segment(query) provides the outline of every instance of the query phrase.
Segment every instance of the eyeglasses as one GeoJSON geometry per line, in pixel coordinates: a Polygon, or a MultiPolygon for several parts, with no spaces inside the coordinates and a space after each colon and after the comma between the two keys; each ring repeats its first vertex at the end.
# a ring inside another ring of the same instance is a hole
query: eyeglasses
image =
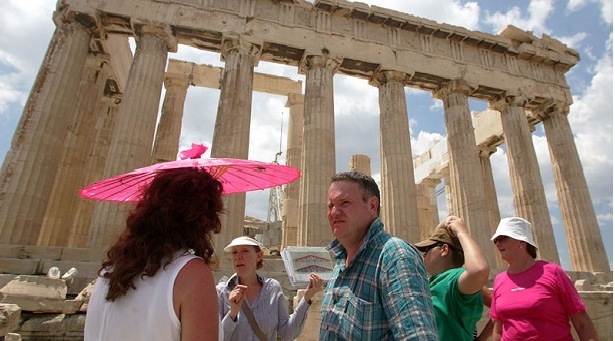
{"type": "Polygon", "coordinates": [[[441,247],[445,244],[441,243],[437,243],[426,247],[423,252],[423,256],[424,256],[432,249],[437,247],[441,247]]]}
{"type": "Polygon", "coordinates": [[[503,236],[499,236],[494,239],[493,242],[495,244],[499,242],[502,243],[510,237],[506,236],[502,235],[503,236]]]}

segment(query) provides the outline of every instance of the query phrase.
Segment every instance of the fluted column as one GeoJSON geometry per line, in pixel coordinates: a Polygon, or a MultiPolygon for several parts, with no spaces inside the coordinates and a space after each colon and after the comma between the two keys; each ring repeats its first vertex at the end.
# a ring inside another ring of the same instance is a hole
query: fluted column
{"type": "Polygon", "coordinates": [[[356,154],[351,156],[349,163],[349,172],[358,172],[367,175],[371,176],[371,162],[369,156],[361,154],[356,154]]]}
{"type": "Polygon", "coordinates": [[[184,106],[188,87],[190,83],[187,77],[175,77],[171,78],[167,77],[164,81],[164,85],[166,90],[160,117],[156,133],[152,154],[152,159],[154,163],[172,161],[177,159],[184,110],[184,106]]]}
{"type": "Polygon", "coordinates": [[[578,152],[575,145],[574,138],[567,116],[569,108],[565,105],[558,105],[544,118],[543,123],[549,147],[561,213],[572,267],[574,271],[609,272],[610,268],[599,226],[583,171],[578,152]]]}
{"type": "MultiPolygon", "coordinates": [[[[83,180],[85,184],[90,184],[103,179],[105,164],[118,114],[122,98],[122,94],[114,91],[118,88],[113,79],[107,79],[107,86],[105,86],[105,93],[101,100],[100,108],[96,119],[94,141],[89,150],[90,155],[87,159],[83,172],[83,180]]],[[[69,247],[74,247],[83,248],[87,246],[87,240],[94,210],[97,201],[78,197],[74,210],[75,214],[71,223],[68,244],[69,247]]]]}
{"type": "Polygon", "coordinates": [[[441,182],[435,179],[429,179],[424,179],[421,183],[416,185],[417,191],[417,203],[419,223],[419,240],[425,240],[431,235],[438,224],[438,220],[434,221],[434,207],[437,212],[437,202],[434,206],[433,200],[436,199],[431,196],[434,194],[435,186],[441,182]]]}
{"type": "MultiPolygon", "coordinates": [[[[286,165],[297,168],[302,169],[301,158],[301,151],[303,130],[304,94],[289,94],[286,105],[289,109],[289,116],[287,142],[286,161],[286,165]]],[[[297,180],[284,186],[284,197],[282,209],[282,247],[298,245],[299,208],[300,188],[300,180],[297,180]]]]}
{"type": "MultiPolygon", "coordinates": [[[[131,171],[136,168],[142,167],[152,164],[151,152],[163,82],[168,51],[175,51],[178,46],[169,26],[160,25],[138,22],[132,22],[137,45],[135,56],[130,69],[122,102],[113,134],[105,167],[104,178],[111,177],[131,171]]],[[[126,211],[130,208],[124,204],[101,202],[96,205],[88,238],[88,247],[95,248],[108,246],[114,241],[125,226],[126,211]]]]}
{"type": "Polygon", "coordinates": [[[391,234],[411,242],[419,242],[419,221],[417,208],[416,189],[414,178],[414,171],[405,93],[404,88],[408,76],[404,73],[395,71],[380,71],[373,77],[371,84],[379,88],[380,121],[380,158],[382,179],[381,202],[381,216],[385,227],[391,234]]]}
{"type": "Polygon", "coordinates": [[[76,194],[80,188],[86,185],[83,178],[83,172],[95,133],[95,124],[106,80],[105,74],[102,70],[104,66],[108,67],[109,56],[105,54],[97,54],[89,53],[79,89],[77,103],[73,114],[73,118],[68,130],[64,141],[62,157],[52,190],[40,233],[38,239],[37,245],[67,246],[70,234],[71,225],[75,214],[74,207],[79,198],[76,194]]]}
{"type": "MultiPolygon", "coordinates": [[[[489,238],[494,234],[500,221],[500,214],[497,196],[490,159],[490,155],[496,152],[496,147],[489,147],[479,146],[479,157],[481,165],[485,191],[485,195],[488,214],[489,238]]],[[[483,250],[484,254],[489,259],[490,264],[495,264],[500,269],[506,268],[506,263],[502,258],[496,255],[497,253],[494,245],[493,245],[487,250],[483,250]]]]}
{"type": "Polygon", "coordinates": [[[433,226],[437,226],[437,225],[440,221],[439,214],[437,197],[436,186],[440,184],[442,182],[439,178],[436,183],[431,186],[430,187],[430,202],[431,206],[432,222],[433,226]]]}
{"type": "Polygon", "coordinates": [[[443,180],[445,192],[446,214],[447,216],[452,214],[453,210],[453,196],[452,192],[450,174],[449,175],[448,173],[444,175],[443,180]]]}
{"type": "Polygon", "coordinates": [[[336,173],[335,160],[335,138],[334,115],[333,80],[334,73],[339,63],[332,59],[322,56],[307,56],[301,66],[306,76],[304,115],[304,129],[302,147],[302,157],[303,173],[300,179],[300,206],[299,237],[298,241],[300,246],[325,246],[331,241],[332,236],[327,217],[327,209],[328,191],[331,176],[336,173]]]}
{"type": "Polygon", "coordinates": [[[57,26],[25,106],[23,113],[4,161],[0,175],[0,244],[36,244],[54,181],[62,155],[64,138],[77,100],[77,94],[92,34],[90,30],[69,15],[56,12],[54,15],[57,26]]]}
{"type": "MultiPolygon", "coordinates": [[[[257,56],[261,46],[238,39],[224,39],[221,54],[226,63],[223,71],[221,89],[211,151],[211,157],[226,157],[242,159],[248,159],[249,147],[251,111],[253,86],[254,66],[258,60],[257,56]]],[[[233,239],[243,234],[246,197],[245,193],[224,195],[224,201],[227,212],[222,218],[222,232],[215,236],[217,255],[223,255],[222,249],[233,239]]]]}
{"type": "Polygon", "coordinates": [[[527,100],[522,96],[508,96],[490,105],[500,111],[502,119],[502,126],[504,134],[516,215],[528,220],[532,224],[535,240],[538,245],[540,258],[553,262],[559,263],[560,261],[556,245],[538,162],[532,139],[531,133],[524,106],[527,100]]]}
{"type": "MultiPolygon", "coordinates": [[[[490,250],[493,246],[489,238],[485,238],[490,232],[482,173],[468,101],[469,86],[461,81],[452,81],[443,85],[434,93],[434,97],[443,99],[449,158],[450,179],[452,194],[453,214],[460,216],[468,226],[471,234],[482,250],[490,250]]],[[[490,268],[496,265],[490,262],[490,268]]]]}

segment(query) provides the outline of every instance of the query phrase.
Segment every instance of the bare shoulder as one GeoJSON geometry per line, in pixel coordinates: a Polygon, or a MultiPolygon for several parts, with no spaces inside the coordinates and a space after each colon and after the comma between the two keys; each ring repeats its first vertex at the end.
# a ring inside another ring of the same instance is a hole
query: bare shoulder
{"type": "Polygon", "coordinates": [[[173,298],[175,311],[181,324],[181,341],[203,340],[205,336],[218,335],[219,322],[219,318],[217,314],[208,314],[205,318],[202,311],[211,312],[215,312],[218,308],[217,293],[215,288],[215,284],[211,268],[201,259],[192,259],[180,271],[175,281],[175,285],[173,291],[173,298]]]}
{"type": "Polygon", "coordinates": [[[205,261],[199,258],[195,258],[186,263],[186,264],[180,271],[176,279],[175,284],[176,288],[185,290],[190,288],[194,288],[215,287],[212,270],[209,265],[205,263],[205,261]]]}

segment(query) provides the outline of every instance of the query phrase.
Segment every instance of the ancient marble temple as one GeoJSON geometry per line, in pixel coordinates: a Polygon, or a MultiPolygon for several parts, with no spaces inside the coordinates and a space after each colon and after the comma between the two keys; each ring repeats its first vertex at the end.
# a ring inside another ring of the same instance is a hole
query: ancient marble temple
{"type": "MultiPolygon", "coordinates": [[[[326,245],[331,238],[325,213],[329,177],[335,172],[334,104],[333,77],[338,73],[363,79],[379,90],[382,217],[390,232],[411,242],[419,240],[438,220],[433,203],[434,186],[444,178],[452,213],[462,217],[475,235],[489,236],[499,217],[489,157],[499,143],[506,144],[516,214],[533,222],[541,257],[555,261],[559,258],[531,135],[534,125],[542,122],[547,136],[572,266],[577,271],[609,271],[609,265],[567,116],[572,99],[564,74],[580,60],[577,52],[549,36],[536,37],[510,25],[495,36],[435,22],[379,7],[337,0],[317,0],[312,3],[300,0],[169,0],[165,1],[81,0],[60,0],[53,18],[57,26],[0,173],[0,244],[50,246],[104,250],[123,228],[124,206],[111,203],[87,201],[74,194],[83,185],[157,162],[174,159],[178,148],[184,101],[190,84],[220,89],[211,157],[248,157],[252,92],[261,91],[287,96],[290,113],[287,161],[302,171],[301,180],[286,186],[282,245],[326,245]],[[404,90],[407,86],[425,91],[443,102],[448,157],[445,170],[415,179],[404,90]],[[168,53],[177,50],[178,43],[220,54],[225,67],[215,68],[168,59],[168,53]],[[478,141],[469,107],[469,98],[487,102],[490,109],[482,114],[498,121],[502,132],[482,132],[489,137],[478,141]],[[260,60],[289,65],[305,76],[305,84],[281,77],[253,72],[260,60]],[[134,58],[126,41],[129,36],[137,41],[134,58]],[[158,110],[164,85],[166,92],[159,121],[158,110]]],[[[242,232],[246,199],[243,193],[225,196],[228,212],[222,234],[217,237],[218,248],[242,232]]],[[[493,268],[499,266],[488,238],[478,238],[493,268]]]]}

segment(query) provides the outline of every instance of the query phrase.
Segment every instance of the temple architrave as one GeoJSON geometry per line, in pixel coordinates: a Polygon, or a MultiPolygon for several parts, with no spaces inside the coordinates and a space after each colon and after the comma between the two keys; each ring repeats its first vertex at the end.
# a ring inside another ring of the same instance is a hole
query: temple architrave
{"type": "MultiPolygon", "coordinates": [[[[541,39],[510,25],[496,35],[466,30],[379,7],[342,1],[275,1],[267,0],[205,1],[183,0],[170,1],[60,0],[54,18],[57,27],[1,171],[0,241],[10,245],[46,245],[103,249],[111,243],[122,228],[126,204],[85,202],[74,194],[83,185],[157,162],[176,158],[185,97],[190,85],[212,87],[221,90],[211,152],[212,157],[248,158],[252,91],[263,91],[289,96],[288,164],[302,169],[301,180],[286,187],[283,245],[326,245],[331,238],[325,213],[329,177],[336,171],[335,160],[333,75],[344,74],[360,78],[379,89],[381,165],[382,217],[390,232],[413,243],[426,235],[437,219],[433,203],[434,186],[444,179],[451,212],[465,219],[473,235],[489,236],[499,217],[489,159],[498,144],[506,143],[516,214],[533,222],[541,257],[558,262],[559,258],[531,134],[535,124],[543,122],[548,140],[573,268],[580,271],[609,271],[609,265],[567,116],[572,99],[564,74],[579,61],[579,53],[545,34],[541,39]],[[415,179],[404,87],[418,88],[443,101],[447,138],[446,170],[426,179],[415,179]],[[225,68],[208,68],[166,58],[180,44],[220,53],[225,68]],[[468,101],[472,98],[488,102],[490,109],[483,114],[499,121],[502,133],[487,132],[488,137],[500,136],[487,142],[477,140],[468,101]],[[305,76],[305,92],[301,91],[302,84],[254,72],[260,60],[294,66],[305,76]],[[156,124],[163,85],[167,89],[157,129],[156,124]],[[126,41],[134,36],[137,50],[133,59],[126,41]]],[[[223,230],[216,241],[220,248],[241,232],[245,209],[245,193],[225,196],[228,209],[223,230]]],[[[495,268],[494,249],[487,238],[476,238],[495,268]]]]}
{"type": "MultiPolygon", "coordinates": [[[[76,192],[85,185],[158,162],[175,160],[178,151],[185,97],[192,86],[220,89],[211,157],[248,158],[252,95],[254,91],[286,96],[289,112],[286,164],[302,169],[301,179],[284,187],[282,245],[325,246],[332,238],[326,216],[329,179],[335,172],[334,75],[339,74],[360,78],[379,90],[380,115],[381,216],[389,232],[412,243],[427,237],[439,220],[435,186],[444,183],[448,214],[460,215],[486,254],[493,270],[504,268],[489,239],[500,218],[490,158],[500,144],[506,147],[516,215],[532,221],[540,258],[556,262],[560,261],[532,137],[536,125],[542,123],[547,137],[573,271],[612,280],[612,274],[567,115],[573,99],[564,74],[579,62],[579,53],[547,35],[539,37],[510,25],[495,35],[443,24],[384,8],[339,0],[208,0],[59,0],[53,18],[56,28],[0,172],[0,266],[5,274],[44,274],[55,261],[66,260],[97,263],[90,271],[93,277],[104,252],[124,227],[127,204],[82,199],[76,192]],[[424,90],[443,103],[447,137],[422,155],[412,155],[405,88],[424,90]],[[220,54],[224,68],[167,58],[180,44],[220,54]],[[260,61],[290,65],[306,78],[304,82],[253,71],[260,61]],[[488,102],[488,111],[470,113],[469,99],[488,102]],[[136,46],[134,57],[127,40],[134,37],[136,46]],[[165,91],[160,118],[158,112],[163,86],[165,91]]],[[[244,193],[225,196],[227,212],[221,234],[216,236],[217,254],[235,237],[242,234],[246,200],[244,193]]],[[[370,159],[365,155],[353,155],[349,168],[371,175],[370,159]]],[[[612,291],[607,299],[612,309],[612,291]]],[[[220,260],[219,267],[229,266],[220,260]]]]}

